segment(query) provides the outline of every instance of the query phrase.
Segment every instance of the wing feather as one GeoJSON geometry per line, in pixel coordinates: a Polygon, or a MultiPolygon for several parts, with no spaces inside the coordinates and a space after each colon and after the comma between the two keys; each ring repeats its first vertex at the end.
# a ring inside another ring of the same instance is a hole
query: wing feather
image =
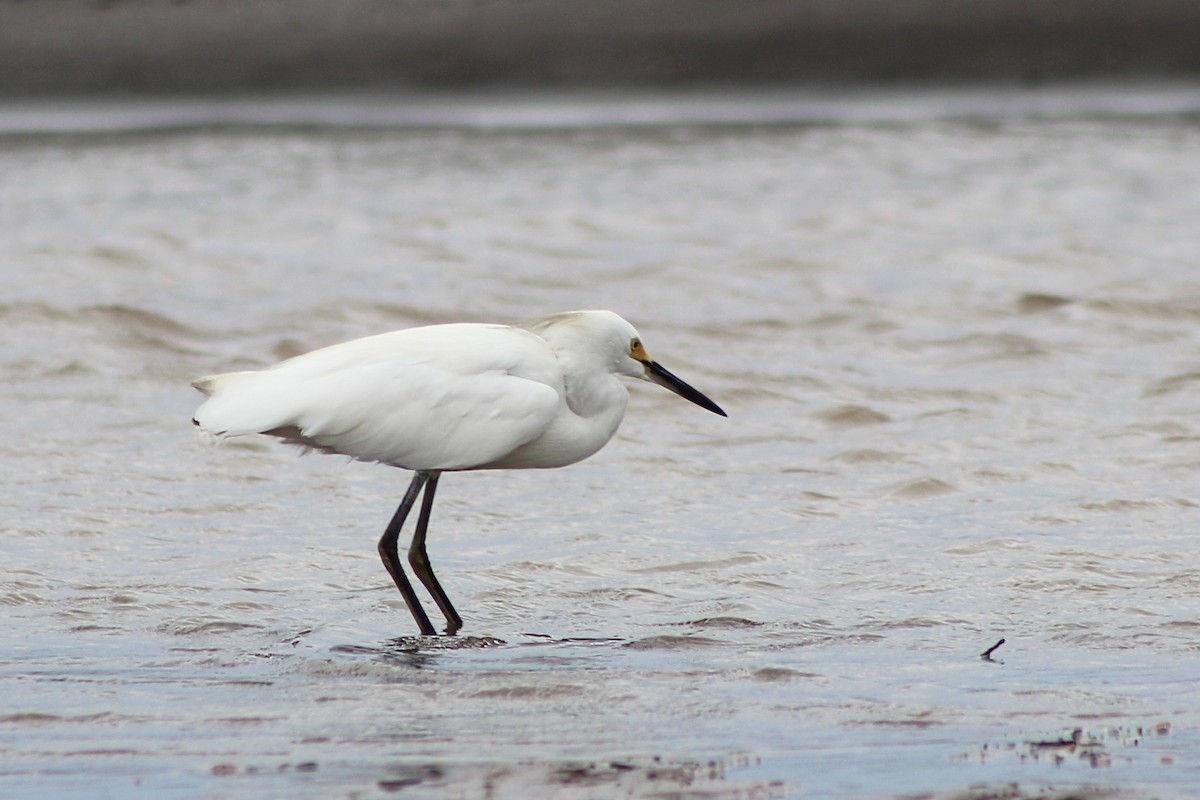
{"type": "Polygon", "coordinates": [[[561,406],[561,376],[554,353],[537,335],[504,326],[464,324],[411,329],[362,339],[308,353],[259,372],[231,373],[198,380],[195,386],[210,396],[196,414],[196,423],[206,430],[223,436],[266,433],[300,445],[412,469],[465,469],[495,462],[540,435],[552,423],[561,406]]]}

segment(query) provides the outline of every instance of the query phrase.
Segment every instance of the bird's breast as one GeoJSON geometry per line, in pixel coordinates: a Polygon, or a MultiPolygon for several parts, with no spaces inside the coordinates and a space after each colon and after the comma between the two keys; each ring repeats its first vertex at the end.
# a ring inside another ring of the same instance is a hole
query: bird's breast
{"type": "Polygon", "coordinates": [[[569,391],[564,396],[557,413],[538,436],[496,461],[483,467],[489,469],[528,468],[552,468],[564,466],[584,460],[599,451],[615,434],[623,418],[629,395],[619,380],[613,379],[604,403],[590,403],[583,408],[589,413],[578,413],[568,401],[569,391]]]}

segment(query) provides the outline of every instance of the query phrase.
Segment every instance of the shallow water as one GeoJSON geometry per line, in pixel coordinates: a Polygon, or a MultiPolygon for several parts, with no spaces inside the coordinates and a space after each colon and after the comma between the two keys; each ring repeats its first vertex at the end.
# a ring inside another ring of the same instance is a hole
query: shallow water
{"type": "Polygon", "coordinates": [[[1200,470],[1200,234],[1200,128],[1190,115],[1073,112],[1068,119],[1023,114],[760,125],[341,127],[239,127],[13,136],[0,139],[0,388],[3,569],[0,573],[0,795],[19,797],[891,797],[929,794],[1187,796],[1200,790],[1200,698],[1195,689],[1200,633],[1197,475],[1200,470]],[[459,637],[421,640],[376,556],[375,542],[407,483],[404,473],[250,440],[214,447],[193,432],[191,378],[390,328],[458,319],[510,320],[578,307],[613,307],[637,324],[652,354],[727,408],[728,421],[639,385],[619,437],[592,460],[560,471],[446,475],[431,533],[430,554],[467,624],[459,637]]]}

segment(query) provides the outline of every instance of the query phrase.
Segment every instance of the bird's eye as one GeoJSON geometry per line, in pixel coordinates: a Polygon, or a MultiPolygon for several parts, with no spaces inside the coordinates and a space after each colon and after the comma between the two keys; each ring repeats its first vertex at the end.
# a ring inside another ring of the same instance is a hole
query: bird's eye
{"type": "Polygon", "coordinates": [[[640,339],[634,338],[631,340],[630,351],[632,353],[636,353],[641,347],[640,339]]]}

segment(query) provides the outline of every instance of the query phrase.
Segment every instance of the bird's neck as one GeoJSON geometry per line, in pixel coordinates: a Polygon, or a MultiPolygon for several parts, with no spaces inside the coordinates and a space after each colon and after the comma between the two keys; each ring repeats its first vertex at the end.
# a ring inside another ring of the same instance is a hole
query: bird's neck
{"type": "Polygon", "coordinates": [[[562,362],[565,400],[567,405],[574,414],[585,419],[612,418],[614,428],[622,419],[628,398],[628,392],[619,377],[604,369],[598,369],[596,365],[588,363],[573,363],[569,361],[562,362]]]}

